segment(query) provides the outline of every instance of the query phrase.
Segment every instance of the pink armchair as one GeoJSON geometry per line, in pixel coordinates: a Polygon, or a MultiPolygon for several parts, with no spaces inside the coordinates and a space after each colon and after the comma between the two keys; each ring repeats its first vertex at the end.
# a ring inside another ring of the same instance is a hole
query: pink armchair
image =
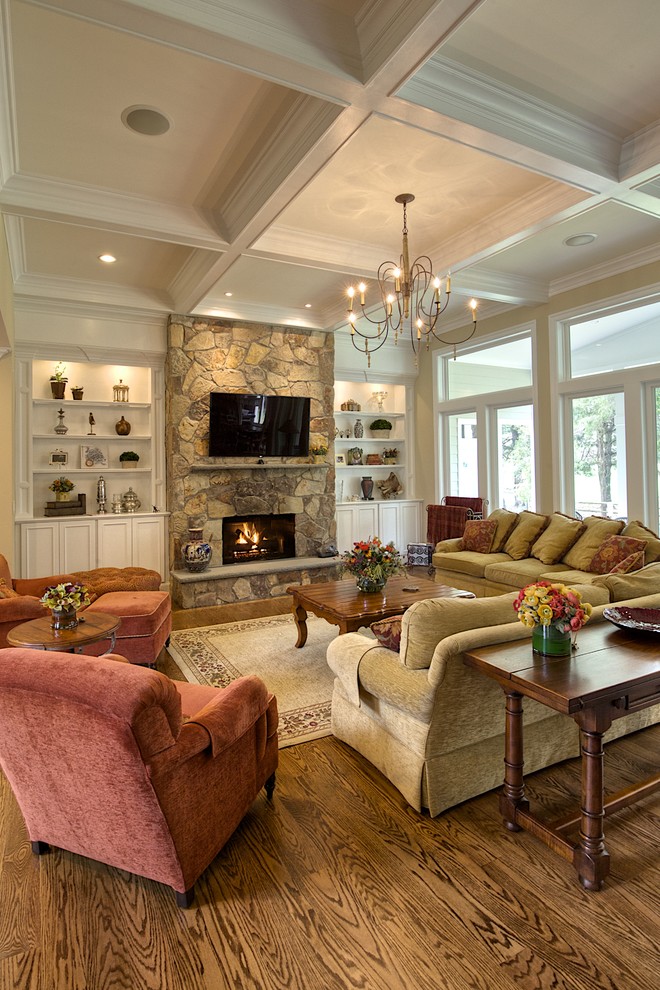
{"type": "Polygon", "coordinates": [[[223,690],[173,681],[156,671],[130,664],[118,656],[96,657],[10,648],[0,650],[0,762],[24,816],[33,851],[42,854],[52,845],[172,886],[179,906],[188,907],[194,898],[194,883],[228,840],[263,786],[271,799],[278,759],[277,704],[259,677],[241,677],[223,690]]]}
{"type": "Polygon", "coordinates": [[[44,615],[44,609],[38,600],[49,585],[75,581],[73,574],[60,574],[41,578],[13,580],[6,558],[0,553],[0,647],[7,647],[7,633],[16,625],[44,615]],[[6,593],[11,597],[3,597],[6,593]]]}

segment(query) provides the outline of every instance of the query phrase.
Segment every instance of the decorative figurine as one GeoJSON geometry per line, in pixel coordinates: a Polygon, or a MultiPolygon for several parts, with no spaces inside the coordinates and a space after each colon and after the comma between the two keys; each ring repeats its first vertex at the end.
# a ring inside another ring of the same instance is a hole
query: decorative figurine
{"type": "Polygon", "coordinates": [[[64,416],[65,414],[63,408],[58,409],[58,424],[54,427],[54,431],[56,434],[63,435],[68,432],[68,427],[63,424],[64,416]]]}
{"type": "Polygon", "coordinates": [[[95,435],[94,427],[95,423],[95,419],[91,411],[88,418],[90,429],[87,435],[91,436],[95,435]]]}

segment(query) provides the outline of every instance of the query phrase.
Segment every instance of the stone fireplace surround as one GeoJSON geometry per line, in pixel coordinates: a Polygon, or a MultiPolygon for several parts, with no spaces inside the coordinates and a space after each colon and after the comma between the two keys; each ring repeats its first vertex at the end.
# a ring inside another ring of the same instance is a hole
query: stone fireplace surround
{"type": "Polygon", "coordinates": [[[317,557],[322,547],[336,542],[333,402],[334,390],[334,337],[319,331],[187,316],[171,316],[168,325],[168,354],[166,364],[166,442],[168,505],[170,512],[170,557],[172,598],[178,606],[186,608],[280,596],[290,584],[333,579],[337,571],[336,559],[317,557]],[[208,458],[208,394],[214,390],[311,396],[310,442],[328,445],[327,462],[318,465],[299,458],[268,458],[263,465],[245,459],[208,458]],[[222,565],[222,519],[229,516],[295,513],[295,557],[288,560],[222,565]],[[214,552],[210,568],[196,575],[182,568],[180,551],[192,526],[201,527],[214,552]]]}

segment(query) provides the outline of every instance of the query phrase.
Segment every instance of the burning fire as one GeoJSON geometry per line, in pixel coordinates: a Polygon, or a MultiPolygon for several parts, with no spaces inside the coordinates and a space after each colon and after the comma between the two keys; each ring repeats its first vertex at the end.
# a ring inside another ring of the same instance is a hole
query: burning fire
{"type": "Polygon", "coordinates": [[[249,544],[252,548],[256,549],[261,541],[262,533],[248,523],[243,523],[241,527],[236,532],[237,537],[236,542],[238,546],[244,546],[249,544]]]}

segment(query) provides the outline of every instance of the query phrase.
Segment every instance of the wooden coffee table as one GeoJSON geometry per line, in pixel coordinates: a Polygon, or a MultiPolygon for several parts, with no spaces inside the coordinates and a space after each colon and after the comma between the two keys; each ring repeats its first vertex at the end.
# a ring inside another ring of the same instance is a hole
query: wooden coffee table
{"type": "Polygon", "coordinates": [[[358,590],[354,579],[290,586],[285,590],[293,597],[292,610],[298,631],[297,648],[303,647],[307,639],[307,613],[312,613],[339,627],[340,635],[369,625],[379,619],[400,614],[415,602],[428,599],[451,597],[474,598],[473,593],[439,584],[428,578],[398,576],[389,579],[384,589],[379,593],[365,594],[358,590]]]}
{"type": "Polygon", "coordinates": [[[56,630],[52,627],[50,615],[31,620],[16,626],[7,633],[7,641],[12,646],[50,651],[81,652],[83,647],[107,638],[111,642],[105,653],[110,653],[114,649],[116,636],[121,620],[115,616],[86,610],[79,620],[78,626],[71,630],[56,630]]]}
{"type": "Polygon", "coordinates": [[[609,858],[604,839],[604,818],[660,788],[660,773],[605,799],[603,735],[614,720],[660,703],[660,643],[656,634],[643,634],[617,629],[607,621],[581,629],[577,637],[578,651],[568,658],[542,658],[533,653],[530,640],[480,648],[464,653],[465,665],[490,677],[500,684],[506,696],[504,708],[506,733],[504,786],[500,796],[500,809],[506,826],[510,831],[528,830],[557,853],[572,863],[584,888],[598,891],[609,871],[609,858]],[[531,812],[525,793],[523,773],[523,695],[575,719],[580,729],[582,772],[581,810],[549,824],[531,812]],[[568,834],[577,831],[577,841],[569,839],[568,834]]]}

